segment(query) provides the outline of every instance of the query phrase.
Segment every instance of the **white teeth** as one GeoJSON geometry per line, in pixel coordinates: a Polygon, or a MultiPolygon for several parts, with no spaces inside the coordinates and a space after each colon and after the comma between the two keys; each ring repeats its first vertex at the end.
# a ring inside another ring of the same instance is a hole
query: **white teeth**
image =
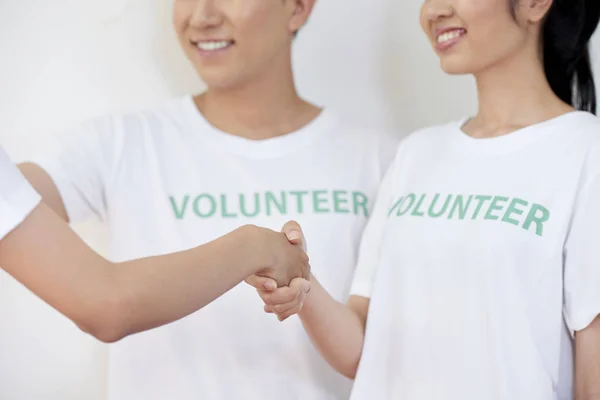
{"type": "Polygon", "coordinates": [[[201,50],[206,51],[214,51],[222,49],[229,46],[231,43],[231,41],[212,41],[208,42],[199,42],[195,45],[201,50]]]}
{"type": "Polygon", "coordinates": [[[437,41],[439,43],[444,43],[455,39],[463,35],[464,31],[460,30],[456,30],[448,32],[447,32],[438,36],[437,41]]]}

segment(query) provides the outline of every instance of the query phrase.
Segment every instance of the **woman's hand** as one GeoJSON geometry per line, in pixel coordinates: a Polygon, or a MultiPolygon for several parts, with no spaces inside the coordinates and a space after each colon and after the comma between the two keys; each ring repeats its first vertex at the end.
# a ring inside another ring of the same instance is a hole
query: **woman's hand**
{"type": "Polygon", "coordinates": [[[274,290],[268,290],[258,289],[257,292],[265,304],[264,308],[265,312],[275,314],[280,321],[284,321],[291,316],[301,312],[307,295],[311,288],[310,282],[302,278],[294,278],[288,287],[281,287],[274,290]]]}

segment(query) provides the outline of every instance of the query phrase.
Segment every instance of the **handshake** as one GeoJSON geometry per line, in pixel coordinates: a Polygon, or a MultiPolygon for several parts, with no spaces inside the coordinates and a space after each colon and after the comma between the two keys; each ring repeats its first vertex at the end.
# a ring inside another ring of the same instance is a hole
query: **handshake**
{"type": "Polygon", "coordinates": [[[289,317],[300,312],[302,308],[306,294],[311,290],[310,279],[311,274],[309,260],[306,252],[306,241],[301,228],[298,223],[291,221],[283,226],[281,233],[277,233],[280,237],[280,244],[271,240],[271,247],[274,257],[269,267],[263,269],[247,278],[245,282],[256,289],[260,297],[265,303],[265,312],[275,314],[281,322],[289,317]]]}

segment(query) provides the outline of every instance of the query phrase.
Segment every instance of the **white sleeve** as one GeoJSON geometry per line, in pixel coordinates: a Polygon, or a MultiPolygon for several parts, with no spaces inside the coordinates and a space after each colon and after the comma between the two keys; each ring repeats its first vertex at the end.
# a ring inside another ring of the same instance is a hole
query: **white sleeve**
{"type": "Polygon", "coordinates": [[[22,223],[31,212],[41,201],[41,197],[29,184],[1,147],[0,148],[0,240],[22,223]]]}
{"type": "Polygon", "coordinates": [[[114,139],[115,119],[106,117],[105,118],[88,121],[61,135],[54,148],[45,150],[39,157],[35,157],[31,161],[43,169],[52,179],[60,194],[66,209],[70,222],[80,222],[95,217],[103,220],[106,215],[105,190],[110,174],[115,144],[114,139]]]}
{"type": "Polygon", "coordinates": [[[564,258],[564,314],[566,322],[572,334],[585,328],[600,314],[600,154],[599,150],[592,150],[589,155],[580,182],[580,187],[576,200],[571,223],[567,239],[565,243],[564,258]]]}
{"type": "Polygon", "coordinates": [[[382,178],[388,168],[394,160],[398,152],[398,149],[403,138],[403,135],[393,132],[387,131],[383,131],[380,136],[379,157],[380,163],[382,167],[382,178]]]}
{"type": "Polygon", "coordinates": [[[367,298],[371,297],[374,280],[379,261],[380,249],[383,237],[385,225],[388,219],[387,215],[392,202],[394,176],[396,162],[393,162],[387,170],[381,183],[373,210],[364,230],[359,250],[357,265],[350,293],[351,296],[359,296],[367,298]]]}

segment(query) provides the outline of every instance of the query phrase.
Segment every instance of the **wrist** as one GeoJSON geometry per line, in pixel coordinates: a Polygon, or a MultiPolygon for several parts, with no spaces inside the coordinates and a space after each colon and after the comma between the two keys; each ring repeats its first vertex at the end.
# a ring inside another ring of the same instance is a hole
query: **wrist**
{"type": "Polygon", "coordinates": [[[244,225],[236,230],[240,238],[239,242],[243,243],[242,250],[243,263],[247,266],[247,277],[258,273],[273,265],[273,259],[272,252],[268,246],[267,229],[254,225],[244,225]]]}
{"type": "Polygon", "coordinates": [[[309,292],[305,296],[304,303],[302,309],[298,312],[298,316],[302,319],[306,317],[313,310],[316,305],[317,307],[318,300],[316,299],[317,295],[317,291],[319,290],[320,286],[318,282],[315,278],[311,272],[308,281],[310,282],[311,288],[309,292]]]}

